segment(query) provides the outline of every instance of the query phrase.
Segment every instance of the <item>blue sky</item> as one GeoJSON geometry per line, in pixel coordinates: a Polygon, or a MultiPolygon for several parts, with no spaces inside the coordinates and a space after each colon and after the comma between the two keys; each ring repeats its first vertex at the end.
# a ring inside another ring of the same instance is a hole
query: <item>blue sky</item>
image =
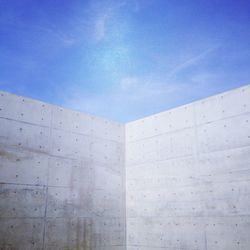
{"type": "Polygon", "coordinates": [[[250,83],[250,0],[130,0],[88,0],[0,0],[0,89],[66,107],[123,122],[130,121],[139,118],[237,87],[250,83]]]}

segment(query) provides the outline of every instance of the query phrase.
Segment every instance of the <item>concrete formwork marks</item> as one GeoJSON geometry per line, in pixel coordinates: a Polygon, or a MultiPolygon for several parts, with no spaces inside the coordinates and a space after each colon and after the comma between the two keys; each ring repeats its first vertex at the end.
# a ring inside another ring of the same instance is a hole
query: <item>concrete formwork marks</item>
{"type": "Polygon", "coordinates": [[[250,101],[250,85],[141,119],[124,125],[104,119],[3,92],[0,92],[0,249],[26,249],[118,250],[155,250],[160,249],[177,250],[248,250],[250,245],[250,101]]]}
{"type": "Polygon", "coordinates": [[[250,245],[250,148],[250,85],[215,96],[126,124],[126,193],[127,223],[127,250],[175,249],[191,250],[233,250],[237,249],[248,250],[250,245]]]}
{"type": "Polygon", "coordinates": [[[124,125],[88,115],[3,92],[0,92],[0,197],[0,249],[73,249],[85,250],[100,249],[125,249],[125,206],[124,125]]]}

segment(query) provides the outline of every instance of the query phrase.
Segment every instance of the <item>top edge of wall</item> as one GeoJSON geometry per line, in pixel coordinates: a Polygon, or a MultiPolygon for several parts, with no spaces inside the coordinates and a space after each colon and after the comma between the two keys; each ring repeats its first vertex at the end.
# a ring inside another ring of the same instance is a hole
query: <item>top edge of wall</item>
{"type": "Polygon", "coordinates": [[[225,91],[209,96],[205,98],[198,99],[194,101],[181,105],[168,109],[164,110],[160,112],[155,113],[141,118],[130,121],[124,124],[127,125],[137,122],[142,121],[146,119],[151,118],[155,116],[161,115],[166,113],[177,109],[180,108],[186,107],[194,104],[197,103],[208,100],[208,99],[215,98],[221,95],[227,95],[235,91],[247,88],[250,88],[250,84],[247,84],[240,87],[235,88],[225,91]]]}
{"type": "Polygon", "coordinates": [[[53,104],[36,99],[30,97],[19,95],[6,91],[0,90],[0,93],[6,94],[18,97],[19,98],[24,98],[24,99],[48,105],[52,107],[62,109],[68,111],[75,112],[84,115],[91,117],[89,118],[94,118],[113,123],[119,125],[126,125],[146,119],[153,117],[157,115],[160,115],[173,110],[187,106],[189,106],[202,101],[205,101],[211,98],[215,98],[223,94],[223,95],[227,94],[226,95],[238,90],[246,88],[250,88],[250,84],[247,84],[240,87],[231,89],[223,92],[218,93],[214,95],[209,96],[205,98],[200,99],[178,106],[168,109],[137,119],[127,122],[124,123],[105,118],[105,117],[98,116],[85,112],[84,112],[77,110],[68,108],[58,105],[53,104]]]}
{"type": "Polygon", "coordinates": [[[105,118],[106,117],[97,116],[87,112],[83,112],[78,110],[68,108],[58,105],[53,104],[39,100],[40,99],[36,99],[29,97],[20,95],[6,91],[0,90],[0,93],[5,94],[11,95],[16,97],[18,98],[22,98],[31,101],[36,102],[41,104],[45,104],[51,107],[62,109],[66,111],[76,112],[77,113],[88,116],[91,118],[98,119],[109,122],[119,125],[125,125],[125,124],[120,122],[105,118]]]}

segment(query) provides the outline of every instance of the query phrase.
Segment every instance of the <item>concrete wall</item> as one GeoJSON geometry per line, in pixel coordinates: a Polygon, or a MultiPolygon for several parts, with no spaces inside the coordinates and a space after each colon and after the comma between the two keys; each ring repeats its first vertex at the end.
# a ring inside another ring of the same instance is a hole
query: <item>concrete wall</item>
{"type": "Polygon", "coordinates": [[[127,245],[127,250],[152,250],[157,249],[182,250],[250,250],[250,85],[161,113],[126,124],[126,155],[127,245]]]}
{"type": "Polygon", "coordinates": [[[125,250],[125,181],[124,152],[124,125],[47,104],[26,98],[20,97],[0,91],[0,249],[19,249],[23,250],[34,249],[68,249],[125,250]]]}
{"type": "Polygon", "coordinates": [[[249,250],[250,242],[250,85],[177,108],[123,125],[103,119],[6,93],[0,91],[0,249],[6,249],[95,250],[154,250],[158,249],[179,250],[249,250]]]}

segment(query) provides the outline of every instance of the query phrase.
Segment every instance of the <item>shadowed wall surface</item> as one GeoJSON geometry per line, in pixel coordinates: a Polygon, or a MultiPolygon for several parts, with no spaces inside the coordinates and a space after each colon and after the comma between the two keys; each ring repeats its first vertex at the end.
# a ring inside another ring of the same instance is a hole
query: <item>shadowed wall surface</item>
{"type": "Polygon", "coordinates": [[[125,216],[124,155],[124,125],[47,104],[26,98],[20,97],[0,91],[0,200],[0,249],[99,249],[107,250],[114,249],[125,250],[125,216]]]}
{"type": "Polygon", "coordinates": [[[248,250],[250,245],[250,181],[250,85],[234,90],[123,125],[115,122],[14,95],[0,91],[0,249],[29,249],[138,250],[175,249],[188,250],[248,250]]]}

